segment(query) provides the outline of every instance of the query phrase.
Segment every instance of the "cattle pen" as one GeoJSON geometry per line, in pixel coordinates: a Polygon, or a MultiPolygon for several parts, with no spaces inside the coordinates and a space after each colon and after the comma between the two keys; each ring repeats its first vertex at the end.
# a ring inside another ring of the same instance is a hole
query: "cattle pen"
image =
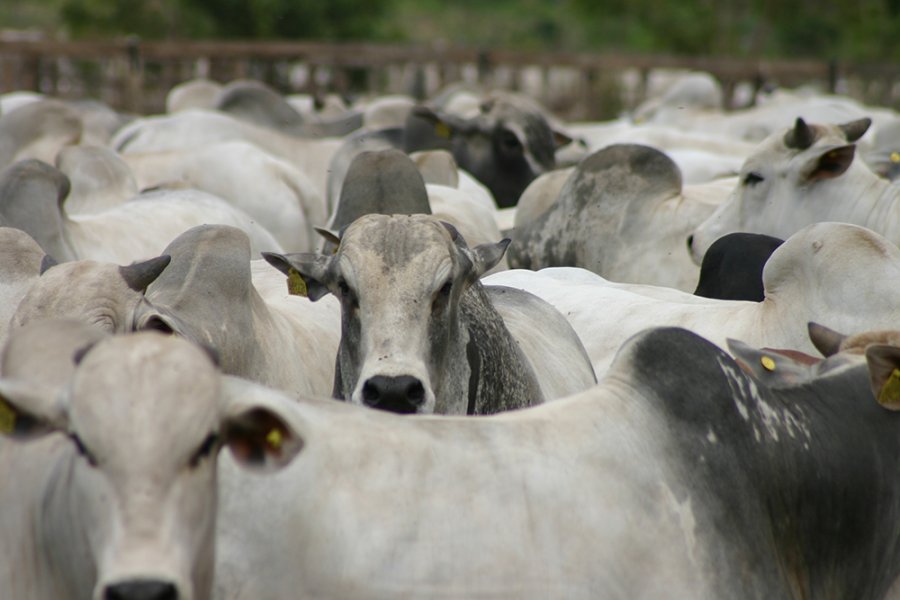
{"type": "Polygon", "coordinates": [[[691,70],[706,71],[718,79],[724,91],[726,109],[750,104],[759,90],[768,85],[793,86],[810,85],[820,91],[843,93],[864,102],[900,108],[900,64],[867,64],[822,60],[777,60],[738,58],[551,52],[526,52],[441,45],[420,46],[359,43],[195,41],[145,41],[134,37],[107,41],[69,41],[0,37],[0,93],[27,90],[63,98],[95,98],[117,109],[142,114],[163,112],[166,92],[179,82],[198,76],[225,82],[242,77],[262,80],[285,93],[307,93],[317,97],[329,92],[351,97],[366,94],[403,93],[422,99],[455,82],[528,92],[563,118],[583,120],[608,118],[636,106],[649,94],[658,73],[691,70]]]}

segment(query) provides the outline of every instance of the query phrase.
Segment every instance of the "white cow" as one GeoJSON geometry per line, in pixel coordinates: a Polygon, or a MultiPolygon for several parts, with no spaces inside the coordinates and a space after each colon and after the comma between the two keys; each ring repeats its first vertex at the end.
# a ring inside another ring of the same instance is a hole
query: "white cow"
{"type": "Polygon", "coordinates": [[[685,291],[695,289],[699,271],[685,248],[685,238],[695,227],[711,214],[727,194],[730,184],[718,181],[696,186],[683,186],[679,168],[664,153],[647,146],[624,144],[610,146],[593,154],[579,164],[565,182],[556,201],[533,221],[523,223],[511,232],[512,242],[507,256],[510,267],[536,269],[553,266],[577,266],[589,269],[613,281],[671,286],[685,291]]]}
{"type": "Polygon", "coordinates": [[[236,226],[249,234],[254,252],[281,247],[272,235],[245,213],[217,197],[197,190],[165,190],[150,192],[101,212],[90,214],[67,214],[62,203],[69,191],[69,181],[63,173],[41,161],[24,161],[11,166],[0,174],[0,221],[5,225],[21,228],[32,236],[48,254],[60,261],[86,259],[123,264],[160,255],[166,244],[191,227],[206,223],[217,223],[236,226]]]}
{"type": "Polygon", "coordinates": [[[65,200],[65,210],[71,214],[85,214],[102,212],[117,206],[138,195],[139,191],[138,184],[131,169],[114,151],[106,147],[74,145],[63,148],[57,155],[55,162],[57,168],[68,177],[72,188],[65,200]]]}
{"type": "Polygon", "coordinates": [[[0,346],[5,340],[9,321],[19,303],[39,276],[45,266],[49,266],[45,260],[45,252],[28,234],[16,228],[0,227],[0,346]]]}
{"type": "Polygon", "coordinates": [[[329,167],[332,157],[343,143],[340,138],[312,139],[303,139],[244,121],[220,112],[199,110],[187,110],[170,115],[149,117],[136,120],[120,130],[112,140],[111,146],[123,154],[158,152],[183,149],[226,141],[243,141],[253,143],[271,154],[289,162],[309,177],[324,198],[329,167]]]}
{"type": "Polygon", "coordinates": [[[287,468],[266,481],[241,473],[223,456],[215,599],[219,600],[304,598],[379,599],[408,598],[684,598],[737,600],[837,595],[872,600],[882,598],[898,574],[898,527],[890,518],[900,507],[896,434],[900,418],[879,406],[873,397],[899,363],[894,347],[872,349],[871,371],[862,366],[781,394],[754,383],[725,353],[685,330],[658,329],[640,334],[624,346],[607,378],[583,393],[539,407],[484,418],[402,417],[340,403],[302,401],[291,407],[290,420],[305,448],[287,468]]]}
{"type": "Polygon", "coordinates": [[[34,600],[77,598],[101,600],[203,600],[210,597],[214,566],[217,496],[217,456],[222,445],[230,446],[234,462],[252,470],[274,470],[289,463],[301,446],[293,430],[276,409],[254,403],[245,383],[223,380],[206,353],[186,341],[151,333],[97,340],[97,331],[49,320],[21,331],[4,352],[0,385],[0,479],[8,484],[0,486],[0,572],[4,597],[34,600]]]}
{"type": "Polygon", "coordinates": [[[764,269],[765,300],[759,303],[705,299],[663,288],[639,286],[633,292],[628,285],[614,284],[581,269],[561,268],[532,271],[517,270],[494,274],[484,279],[485,285],[504,285],[526,290],[546,300],[564,314],[583,341],[598,377],[607,370],[615,353],[624,340],[646,327],[667,325],[685,327],[724,347],[726,338],[740,339],[751,345],[814,351],[806,332],[806,322],[815,321],[851,334],[869,330],[895,327],[900,317],[900,297],[897,286],[900,279],[900,249],[880,236],[862,227],[847,224],[821,223],[806,227],[790,238],[772,254],[764,269]]]}
{"type": "Polygon", "coordinates": [[[340,337],[340,307],[332,297],[313,304],[306,298],[289,294],[283,275],[262,260],[250,261],[248,237],[238,229],[224,226],[200,226],[183,233],[165,248],[165,255],[127,266],[85,260],[66,262],[49,268],[32,282],[10,320],[10,329],[16,329],[37,321],[53,318],[75,319],[108,333],[127,333],[144,328],[176,333],[216,351],[223,372],[244,377],[291,393],[330,396],[333,388],[335,358],[340,337]]]}
{"type": "Polygon", "coordinates": [[[900,184],[892,184],[876,175],[860,160],[855,160],[856,142],[867,130],[872,121],[865,119],[840,125],[810,125],[798,118],[794,127],[770,136],[742,166],[739,181],[728,199],[694,231],[689,242],[694,260],[699,265],[704,253],[714,241],[725,234],[739,231],[765,234],[784,239],[808,224],[823,221],[838,221],[858,224],[878,232],[895,243],[900,242],[900,184]]]}
{"type": "Polygon", "coordinates": [[[216,195],[254,218],[271,233],[285,250],[294,252],[313,251],[317,239],[313,227],[326,225],[327,215],[324,199],[309,177],[286,161],[275,157],[248,142],[232,141],[173,151],[143,154],[126,154],[122,157],[134,173],[140,187],[146,188],[178,182],[216,195]]]}

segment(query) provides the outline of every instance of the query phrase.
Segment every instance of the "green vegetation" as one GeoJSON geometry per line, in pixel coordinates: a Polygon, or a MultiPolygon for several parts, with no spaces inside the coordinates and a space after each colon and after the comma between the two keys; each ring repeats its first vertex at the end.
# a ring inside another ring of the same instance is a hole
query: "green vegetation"
{"type": "Polygon", "coordinates": [[[900,0],[667,0],[467,0],[4,0],[0,6],[0,28],[35,28],[76,38],[134,34],[147,38],[198,38],[360,40],[464,44],[471,46],[537,50],[609,50],[633,52],[743,56],[836,58],[887,62],[900,60],[900,0]]]}

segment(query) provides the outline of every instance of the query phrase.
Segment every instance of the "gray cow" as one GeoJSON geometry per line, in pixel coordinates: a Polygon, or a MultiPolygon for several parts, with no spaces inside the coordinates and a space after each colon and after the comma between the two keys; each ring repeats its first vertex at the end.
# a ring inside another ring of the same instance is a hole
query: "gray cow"
{"type": "Polygon", "coordinates": [[[331,292],[341,300],[342,332],[335,377],[334,395],[355,403],[403,413],[487,414],[541,403],[544,399],[534,371],[477,280],[501,259],[509,241],[469,248],[455,229],[427,215],[398,216],[368,215],[349,225],[335,254],[262,254],[270,263],[289,276],[296,270],[305,282],[310,299],[315,300],[331,292]]]}

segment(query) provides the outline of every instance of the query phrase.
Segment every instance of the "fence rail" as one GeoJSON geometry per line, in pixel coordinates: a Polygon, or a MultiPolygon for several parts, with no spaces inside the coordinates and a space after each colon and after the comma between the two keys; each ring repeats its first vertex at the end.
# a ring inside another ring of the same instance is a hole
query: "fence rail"
{"type": "Polygon", "coordinates": [[[768,82],[787,86],[812,84],[825,91],[846,93],[866,102],[900,108],[900,64],[864,64],[814,60],[775,60],[550,52],[520,52],[435,45],[421,46],[350,43],[183,41],[142,41],[132,38],[108,41],[0,40],[0,92],[30,90],[67,98],[94,97],[122,110],[144,113],[162,112],[166,93],[176,83],[200,75],[223,81],[247,76],[264,80],[284,92],[359,94],[364,93],[408,93],[421,98],[454,81],[513,89],[527,89],[560,115],[569,118],[603,118],[642,101],[652,75],[661,70],[701,70],[713,74],[722,84],[730,104],[739,85],[755,91],[768,82]]]}

